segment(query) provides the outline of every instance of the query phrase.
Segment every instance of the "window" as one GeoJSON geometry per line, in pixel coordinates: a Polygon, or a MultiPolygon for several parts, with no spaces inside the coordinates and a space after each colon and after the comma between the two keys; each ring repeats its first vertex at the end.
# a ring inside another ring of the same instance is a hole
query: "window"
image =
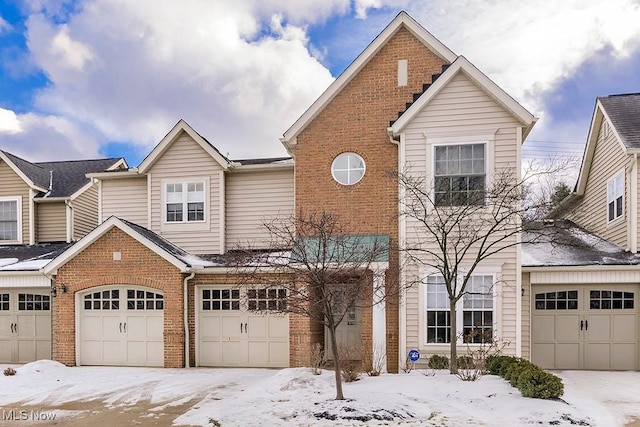
{"type": "Polygon", "coordinates": [[[489,275],[483,276],[472,276],[467,286],[467,293],[463,298],[463,341],[469,343],[483,343],[492,341],[493,331],[493,297],[492,293],[493,277],[489,275]]]}
{"type": "Polygon", "coordinates": [[[607,194],[608,216],[608,222],[612,221],[622,216],[623,212],[623,200],[624,186],[623,173],[621,172],[607,182],[607,194]]]}
{"type": "Polygon", "coordinates": [[[201,222],[205,220],[205,186],[204,182],[187,182],[183,183],[166,183],[166,196],[165,200],[166,206],[166,222],[172,223],[181,222],[201,222]]]}
{"type": "MultiPolygon", "coordinates": [[[[493,312],[494,308],[493,286],[494,280],[493,275],[473,275],[467,285],[466,293],[458,304],[456,313],[458,329],[454,335],[462,337],[462,341],[468,343],[480,343],[491,342],[493,338],[494,320],[493,312]]],[[[449,306],[449,300],[444,279],[441,275],[433,275],[426,277],[426,342],[430,344],[451,342],[451,326],[449,306]]]]}
{"type": "Polygon", "coordinates": [[[21,218],[21,198],[0,198],[0,241],[21,242],[21,226],[20,222],[21,218]]]}
{"type": "Polygon", "coordinates": [[[331,170],[333,178],[339,183],[343,185],[353,185],[360,181],[364,175],[365,171],[365,163],[362,157],[355,153],[347,152],[348,153],[343,153],[337,156],[332,163],[331,170]]]}
{"type": "Polygon", "coordinates": [[[535,310],[578,310],[578,290],[570,290],[568,291],[561,291],[541,293],[537,293],[535,296],[535,310]]]}
{"type": "Polygon", "coordinates": [[[484,196],[486,176],[485,165],[485,144],[466,144],[464,145],[444,145],[435,147],[434,175],[435,195],[435,206],[458,206],[471,204],[484,205],[484,196]]]}
{"type": "Polygon", "coordinates": [[[610,310],[627,309],[634,309],[634,301],[635,297],[633,292],[612,291],[606,290],[590,290],[590,310],[605,310],[612,309],[610,310]]]}

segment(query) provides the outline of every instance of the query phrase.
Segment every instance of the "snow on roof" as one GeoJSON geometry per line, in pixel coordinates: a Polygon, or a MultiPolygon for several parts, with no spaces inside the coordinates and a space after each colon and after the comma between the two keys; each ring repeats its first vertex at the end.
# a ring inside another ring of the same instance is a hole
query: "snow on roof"
{"type": "Polygon", "coordinates": [[[0,258],[0,268],[11,264],[17,263],[20,260],[17,258],[0,258]]]}
{"type": "Polygon", "coordinates": [[[569,221],[563,220],[547,225],[535,232],[524,233],[522,249],[522,265],[528,267],[561,266],[614,265],[635,265],[640,264],[640,256],[626,251],[613,243],[604,239],[569,221]]]}
{"type": "Polygon", "coordinates": [[[36,260],[32,260],[14,263],[0,267],[0,271],[38,271],[51,261],[51,259],[40,259],[36,260]]]}

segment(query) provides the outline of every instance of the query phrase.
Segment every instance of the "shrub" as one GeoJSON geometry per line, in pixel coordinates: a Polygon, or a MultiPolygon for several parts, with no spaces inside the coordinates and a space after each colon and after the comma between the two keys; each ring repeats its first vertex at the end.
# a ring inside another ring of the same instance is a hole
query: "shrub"
{"type": "Polygon", "coordinates": [[[13,376],[17,374],[16,370],[10,367],[7,367],[4,371],[4,376],[13,376]]]}
{"type": "Polygon", "coordinates": [[[499,359],[497,370],[499,375],[503,377],[507,374],[506,373],[511,365],[518,362],[519,360],[521,360],[516,357],[512,356],[500,356],[500,361],[499,359]]]}
{"type": "Polygon", "coordinates": [[[472,356],[468,355],[462,355],[457,358],[457,367],[460,369],[475,369],[476,367],[472,356]]]}
{"type": "Polygon", "coordinates": [[[512,363],[507,370],[504,377],[505,380],[509,381],[512,387],[517,387],[518,381],[522,373],[528,370],[533,369],[540,369],[526,360],[520,360],[515,363],[512,363]]]}
{"type": "Polygon", "coordinates": [[[563,385],[560,378],[533,365],[530,368],[521,373],[518,380],[517,387],[524,397],[538,398],[543,399],[553,399],[558,398],[563,395],[563,385]]]}
{"type": "Polygon", "coordinates": [[[435,354],[428,359],[428,367],[432,369],[448,369],[449,367],[449,359],[447,356],[435,354]]]}

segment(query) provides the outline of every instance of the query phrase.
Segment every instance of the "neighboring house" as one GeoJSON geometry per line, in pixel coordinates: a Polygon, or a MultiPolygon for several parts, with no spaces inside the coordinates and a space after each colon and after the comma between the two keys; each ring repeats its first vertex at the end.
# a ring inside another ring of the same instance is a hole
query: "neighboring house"
{"type": "Polygon", "coordinates": [[[570,241],[582,244],[550,245],[526,245],[523,250],[523,355],[546,368],[561,369],[601,369],[636,370],[640,368],[639,346],[640,274],[638,253],[638,154],[640,150],[640,94],[625,94],[597,98],[578,181],[574,193],[564,200],[556,214],[576,223],[561,232],[569,235],[570,241]]]}
{"type": "Polygon", "coordinates": [[[96,186],[85,174],[93,172],[118,169],[127,166],[123,159],[106,159],[33,163],[6,152],[0,150],[0,362],[22,362],[51,357],[51,281],[38,270],[50,260],[98,225],[98,195],[96,186]]]}

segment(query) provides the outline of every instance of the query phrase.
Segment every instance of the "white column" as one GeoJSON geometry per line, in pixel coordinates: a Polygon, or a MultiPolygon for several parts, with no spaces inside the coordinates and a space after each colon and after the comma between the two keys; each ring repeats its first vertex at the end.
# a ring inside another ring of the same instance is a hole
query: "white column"
{"type": "Polygon", "coordinates": [[[373,329],[372,333],[373,357],[383,357],[383,363],[381,367],[381,372],[387,372],[386,349],[386,315],[385,292],[385,269],[377,269],[373,271],[373,285],[374,289],[373,300],[372,327],[373,329]]]}

